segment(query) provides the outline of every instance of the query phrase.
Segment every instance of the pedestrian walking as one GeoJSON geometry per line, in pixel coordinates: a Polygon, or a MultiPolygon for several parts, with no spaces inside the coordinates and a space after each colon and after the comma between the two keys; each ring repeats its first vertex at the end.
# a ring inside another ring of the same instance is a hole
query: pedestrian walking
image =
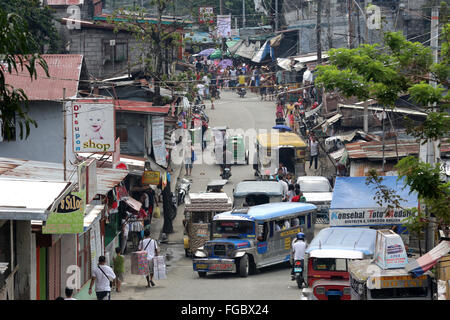
{"type": "Polygon", "coordinates": [[[127,244],[129,232],[130,230],[130,226],[127,220],[128,219],[122,219],[122,235],[121,250],[122,254],[125,254],[127,248],[127,244]]]}
{"type": "Polygon", "coordinates": [[[124,258],[121,254],[121,249],[122,248],[118,247],[115,249],[116,255],[113,259],[113,270],[116,276],[115,283],[116,290],[117,292],[121,292],[121,283],[123,282],[125,270],[124,263],[124,258]]]}
{"type": "Polygon", "coordinates": [[[313,136],[311,137],[310,146],[310,164],[309,168],[310,170],[313,162],[314,161],[315,163],[315,167],[314,165],[315,170],[317,170],[318,156],[318,143],[315,137],[313,136]]]}
{"type": "Polygon", "coordinates": [[[65,296],[67,296],[63,299],[66,300],[78,300],[74,298],[73,297],[73,291],[75,291],[71,288],[67,287],[65,289],[65,296]]]}
{"type": "Polygon", "coordinates": [[[144,236],[145,238],[140,242],[139,246],[139,250],[142,250],[147,251],[147,259],[149,263],[149,267],[148,274],[146,277],[147,283],[147,287],[154,286],[156,285],[153,281],[154,267],[154,260],[153,262],[154,257],[158,255],[158,249],[159,251],[158,245],[156,241],[150,237],[150,229],[149,231],[148,229],[144,231],[144,236]]]}
{"type": "Polygon", "coordinates": [[[88,292],[90,296],[92,293],[92,288],[95,283],[95,288],[97,300],[110,300],[111,283],[116,277],[113,270],[106,264],[106,259],[104,255],[99,257],[97,268],[96,266],[92,272],[91,284],[90,284],[88,292]]]}

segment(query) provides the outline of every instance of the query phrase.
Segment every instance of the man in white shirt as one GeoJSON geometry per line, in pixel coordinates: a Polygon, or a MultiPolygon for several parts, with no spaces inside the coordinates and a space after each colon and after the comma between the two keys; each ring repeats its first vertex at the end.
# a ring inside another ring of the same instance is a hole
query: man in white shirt
{"type": "Polygon", "coordinates": [[[209,88],[211,80],[210,79],[208,76],[209,75],[205,75],[202,79],[204,81],[205,87],[205,93],[207,97],[209,94],[209,88]]]}
{"type": "Polygon", "coordinates": [[[73,289],[68,287],[65,288],[65,292],[66,298],[63,300],[78,300],[74,298],[73,297],[73,289]]]}
{"type": "Polygon", "coordinates": [[[283,175],[281,174],[280,173],[281,169],[279,170],[278,179],[278,183],[281,184],[282,188],[282,194],[283,200],[288,196],[289,188],[288,184],[287,183],[284,179],[285,179],[283,175]]]}
{"type": "Polygon", "coordinates": [[[92,273],[92,277],[89,289],[89,295],[93,294],[92,293],[92,288],[95,282],[95,288],[96,292],[97,300],[110,300],[110,293],[111,291],[110,282],[114,280],[116,276],[111,267],[106,265],[106,260],[105,256],[99,256],[99,263],[97,267],[93,269],[92,273]]]}
{"type": "Polygon", "coordinates": [[[153,269],[154,265],[153,258],[158,255],[158,250],[159,250],[157,242],[155,240],[150,238],[150,230],[146,229],[145,231],[144,229],[144,236],[145,238],[141,241],[139,245],[139,249],[140,251],[144,250],[147,251],[147,258],[149,262],[149,273],[146,277],[148,285],[147,284],[148,287],[156,285],[153,281],[154,270],[153,269]]]}
{"type": "Polygon", "coordinates": [[[297,240],[292,246],[292,250],[293,262],[291,274],[292,278],[292,280],[296,280],[295,279],[294,271],[295,261],[301,261],[301,266],[303,270],[304,268],[304,257],[306,248],[305,237],[304,233],[298,233],[297,236],[297,240]]]}
{"type": "Polygon", "coordinates": [[[205,85],[201,83],[199,83],[198,85],[197,83],[198,94],[201,100],[202,101],[203,101],[205,92],[205,85]]]}

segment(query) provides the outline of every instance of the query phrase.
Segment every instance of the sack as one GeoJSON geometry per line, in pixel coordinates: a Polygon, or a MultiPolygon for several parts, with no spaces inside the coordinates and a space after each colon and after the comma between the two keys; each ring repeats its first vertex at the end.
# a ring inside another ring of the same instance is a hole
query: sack
{"type": "Polygon", "coordinates": [[[155,280],[159,280],[166,279],[166,268],[164,256],[156,256],[153,258],[153,262],[154,268],[153,266],[154,274],[153,276],[155,280]]]}
{"type": "Polygon", "coordinates": [[[154,210],[153,217],[156,218],[160,218],[160,209],[157,205],[154,210]]]}

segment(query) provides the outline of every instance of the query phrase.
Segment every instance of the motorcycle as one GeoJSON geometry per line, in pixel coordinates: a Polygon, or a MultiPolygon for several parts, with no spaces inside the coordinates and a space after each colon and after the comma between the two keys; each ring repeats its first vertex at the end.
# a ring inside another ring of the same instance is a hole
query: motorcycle
{"type": "Polygon", "coordinates": [[[184,201],[184,200],[187,193],[189,193],[191,182],[187,179],[183,178],[177,188],[177,204],[179,205],[185,202],[184,201]]]}
{"type": "Polygon", "coordinates": [[[219,175],[223,178],[221,179],[227,180],[231,177],[232,173],[231,175],[231,168],[224,168],[223,172],[219,175]]]}
{"type": "Polygon", "coordinates": [[[239,87],[237,91],[238,95],[242,98],[246,95],[246,89],[242,87],[239,87]]]}
{"type": "Polygon", "coordinates": [[[303,271],[302,264],[300,260],[296,260],[294,263],[294,273],[295,279],[297,283],[299,289],[302,289],[303,287],[304,280],[303,275],[303,271]]]}

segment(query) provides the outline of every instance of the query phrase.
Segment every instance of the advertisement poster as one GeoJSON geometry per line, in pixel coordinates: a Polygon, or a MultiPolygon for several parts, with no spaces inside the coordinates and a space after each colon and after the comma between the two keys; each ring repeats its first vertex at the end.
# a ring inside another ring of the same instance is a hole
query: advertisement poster
{"type": "Polygon", "coordinates": [[[152,138],[153,150],[156,163],[166,168],[166,151],[164,135],[164,117],[158,116],[154,116],[152,119],[152,138]]]}
{"type": "Polygon", "coordinates": [[[142,179],[142,184],[145,185],[158,185],[160,180],[160,172],[158,171],[144,171],[144,173],[142,179]]]}
{"type": "Polygon", "coordinates": [[[114,106],[112,100],[108,100],[104,102],[99,102],[95,103],[87,101],[80,100],[72,102],[72,111],[73,148],[75,153],[92,152],[115,152],[115,119],[114,106]]]}
{"type": "Polygon", "coordinates": [[[199,23],[204,23],[208,22],[213,23],[214,13],[213,7],[199,7],[199,23]]]}
{"type": "Polygon", "coordinates": [[[390,233],[384,234],[382,231],[378,231],[377,234],[375,251],[374,256],[374,261],[380,268],[385,269],[392,269],[401,268],[405,267],[408,262],[407,256],[403,242],[400,236],[394,233],[390,233]]]}
{"type": "Polygon", "coordinates": [[[329,215],[330,219],[330,227],[341,226],[363,226],[386,225],[394,225],[403,224],[405,219],[414,214],[410,210],[392,209],[383,208],[377,207],[379,208],[353,209],[330,209],[329,215]]]}
{"type": "Polygon", "coordinates": [[[231,15],[218,15],[217,18],[217,37],[220,38],[230,38],[231,36],[231,15]]]}
{"type": "Polygon", "coordinates": [[[69,234],[82,233],[84,230],[84,215],[86,203],[85,196],[86,198],[86,192],[75,192],[73,191],[63,197],[57,206],[51,211],[45,224],[42,228],[42,234],[69,234]]]}

